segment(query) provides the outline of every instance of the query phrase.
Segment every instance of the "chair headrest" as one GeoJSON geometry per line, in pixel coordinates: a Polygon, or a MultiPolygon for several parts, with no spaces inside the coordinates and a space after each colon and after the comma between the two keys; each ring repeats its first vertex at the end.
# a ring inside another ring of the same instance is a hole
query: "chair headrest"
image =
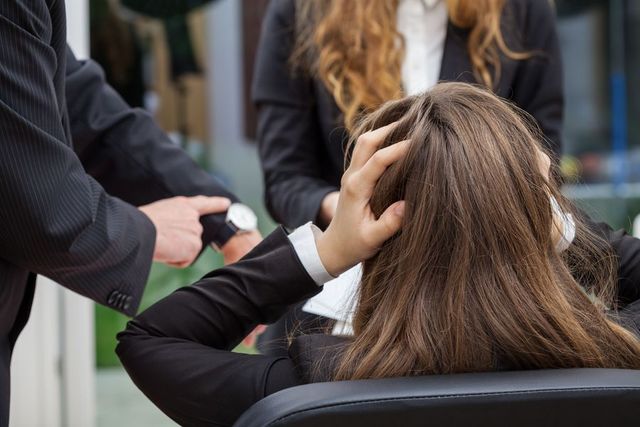
{"type": "Polygon", "coordinates": [[[640,371],[605,369],[563,369],[444,375],[310,384],[283,390],[256,403],[236,422],[235,427],[309,427],[322,426],[339,427],[378,426],[497,426],[502,425],[531,427],[550,426],[600,427],[604,425],[637,427],[640,423],[640,371]]]}

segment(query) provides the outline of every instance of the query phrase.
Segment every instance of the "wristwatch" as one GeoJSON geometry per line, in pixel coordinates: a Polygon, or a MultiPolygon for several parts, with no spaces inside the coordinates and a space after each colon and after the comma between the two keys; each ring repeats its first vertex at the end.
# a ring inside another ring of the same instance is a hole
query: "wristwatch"
{"type": "Polygon", "coordinates": [[[247,206],[241,203],[233,203],[228,208],[224,225],[218,232],[215,240],[211,245],[218,251],[235,235],[239,233],[245,233],[257,230],[257,218],[254,212],[247,206]]]}

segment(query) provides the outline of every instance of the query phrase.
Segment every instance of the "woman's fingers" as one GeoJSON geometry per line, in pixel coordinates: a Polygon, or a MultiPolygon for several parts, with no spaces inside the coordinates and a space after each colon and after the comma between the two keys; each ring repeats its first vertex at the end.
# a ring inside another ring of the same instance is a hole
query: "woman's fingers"
{"type": "Polygon", "coordinates": [[[356,182],[357,182],[359,191],[363,191],[362,196],[368,199],[376,183],[388,167],[405,156],[410,146],[410,141],[405,140],[379,150],[373,154],[360,171],[357,172],[356,182]]]}
{"type": "Polygon", "coordinates": [[[375,222],[371,224],[370,228],[367,232],[372,240],[372,249],[381,247],[383,243],[397,233],[401,228],[405,210],[405,201],[398,201],[387,208],[379,218],[375,222]]]}
{"type": "Polygon", "coordinates": [[[358,138],[354,148],[353,154],[349,169],[359,170],[378,149],[398,123],[393,121],[393,123],[363,134],[358,138]]]}
{"type": "Polygon", "coordinates": [[[409,141],[403,141],[381,149],[379,148],[396,124],[394,123],[364,135],[358,140],[358,144],[355,148],[353,161],[343,177],[337,210],[326,231],[316,238],[316,244],[318,252],[324,266],[330,274],[337,275],[361,261],[369,258],[375,254],[385,241],[395,234],[401,228],[404,211],[404,201],[394,203],[377,220],[373,214],[369,205],[372,192],[376,183],[388,167],[406,155],[409,147],[409,141]]]}

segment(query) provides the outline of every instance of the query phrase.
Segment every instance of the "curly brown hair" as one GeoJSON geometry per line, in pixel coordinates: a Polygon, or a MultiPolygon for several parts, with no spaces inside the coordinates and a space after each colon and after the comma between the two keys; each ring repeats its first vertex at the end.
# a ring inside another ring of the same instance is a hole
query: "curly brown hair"
{"type": "MultiPolygon", "coordinates": [[[[351,131],[360,113],[373,111],[385,102],[402,97],[401,66],[404,55],[404,41],[396,26],[397,11],[399,0],[296,0],[296,39],[291,61],[294,66],[301,68],[322,81],[330,92],[344,116],[344,125],[351,131]]],[[[477,81],[489,88],[493,88],[500,75],[500,53],[511,59],[519,60],[529,57],[528,53],[512,51],[505,43],[501,30],[501,20],[505,0],[446,0],[449,18],[456,27],[469,29],[468,51],[477,81]]]]}

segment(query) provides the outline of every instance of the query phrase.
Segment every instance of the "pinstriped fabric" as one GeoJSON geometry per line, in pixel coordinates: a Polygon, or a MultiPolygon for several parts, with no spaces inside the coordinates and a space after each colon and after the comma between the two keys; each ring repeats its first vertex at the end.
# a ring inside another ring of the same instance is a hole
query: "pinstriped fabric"
{"type": "MultiPolygon", "coordinates": [[[[66,46],[64,0],[0,0],[0,427],[5,426],[8,409],[8,364],[10,350],[28,315],[32,290],[29,272],[42,274],[87,297],[130,315],[136,312],[150,266],[155,237],[152,223],[133,206],[179,195],[216,195],[238,200],[216,180],[200,168],[160,130],[149,114],[129,107],[105,81],[103,71],[92,61],[78,61],[66,46]]],[[[224,214],[201,217],[204,245],[216,239],[225,220],[224,214]]]]}
{"type": "MultiPolygon", "coordinates": [[[[114,90],[105,81],[103,71],[92,61],[78,61],[71,51],[67,50],[66,96],[69,101],[67,107],[74,147],[86,171],[98,181],[109,194],[115,195],[136,206],[178,195],[192,196],[197,195],[223,196],[235,201],[239,200],[217,180],[203,170],[156,125],[152,117],[143,110],[130,108],[114,90]]],[[[225,215],[208,215],[200,219],[204,229],[203,242],[206,246],[213,240],[219,241],[219,232],[225,221],[225,215]]]]}
{"type": "MultiPolygon", "coordinates": [[[[64,3],[60,1],[14,1],[0,3],[0,32],[3,41],[0,45],[0,198],[3,202],[0,211],[0,256],[14,266],[45,275],[82,294],[104,303],[116,288],[130,295],[139,296],[149,267],[153,243],[153,228],[149,221],[133,207],[107,195],[102,187],[86,173],[72,149],[65,100],[66,47],[64,25],[64,3]]],[[[10,319],[5,319],[8,310],[2,310],[0,328],[10,323],[10,319]]]]}
{"type": "Polygon", "coordinates": [[[8,425],[9,377],[8,371],[11,347],[32,304],[27,277],[30,272],[42,274],[81,294],[129,314],[135,313],[148,275],[154,244],[154,229],[149,220],[134,207],[108,195],[98,182],[87,175],[72,148],[70,127],[65,98],[66,58],[65,10],[63,0],[2,0],[0,4],[0,426],[8,425]]]}

